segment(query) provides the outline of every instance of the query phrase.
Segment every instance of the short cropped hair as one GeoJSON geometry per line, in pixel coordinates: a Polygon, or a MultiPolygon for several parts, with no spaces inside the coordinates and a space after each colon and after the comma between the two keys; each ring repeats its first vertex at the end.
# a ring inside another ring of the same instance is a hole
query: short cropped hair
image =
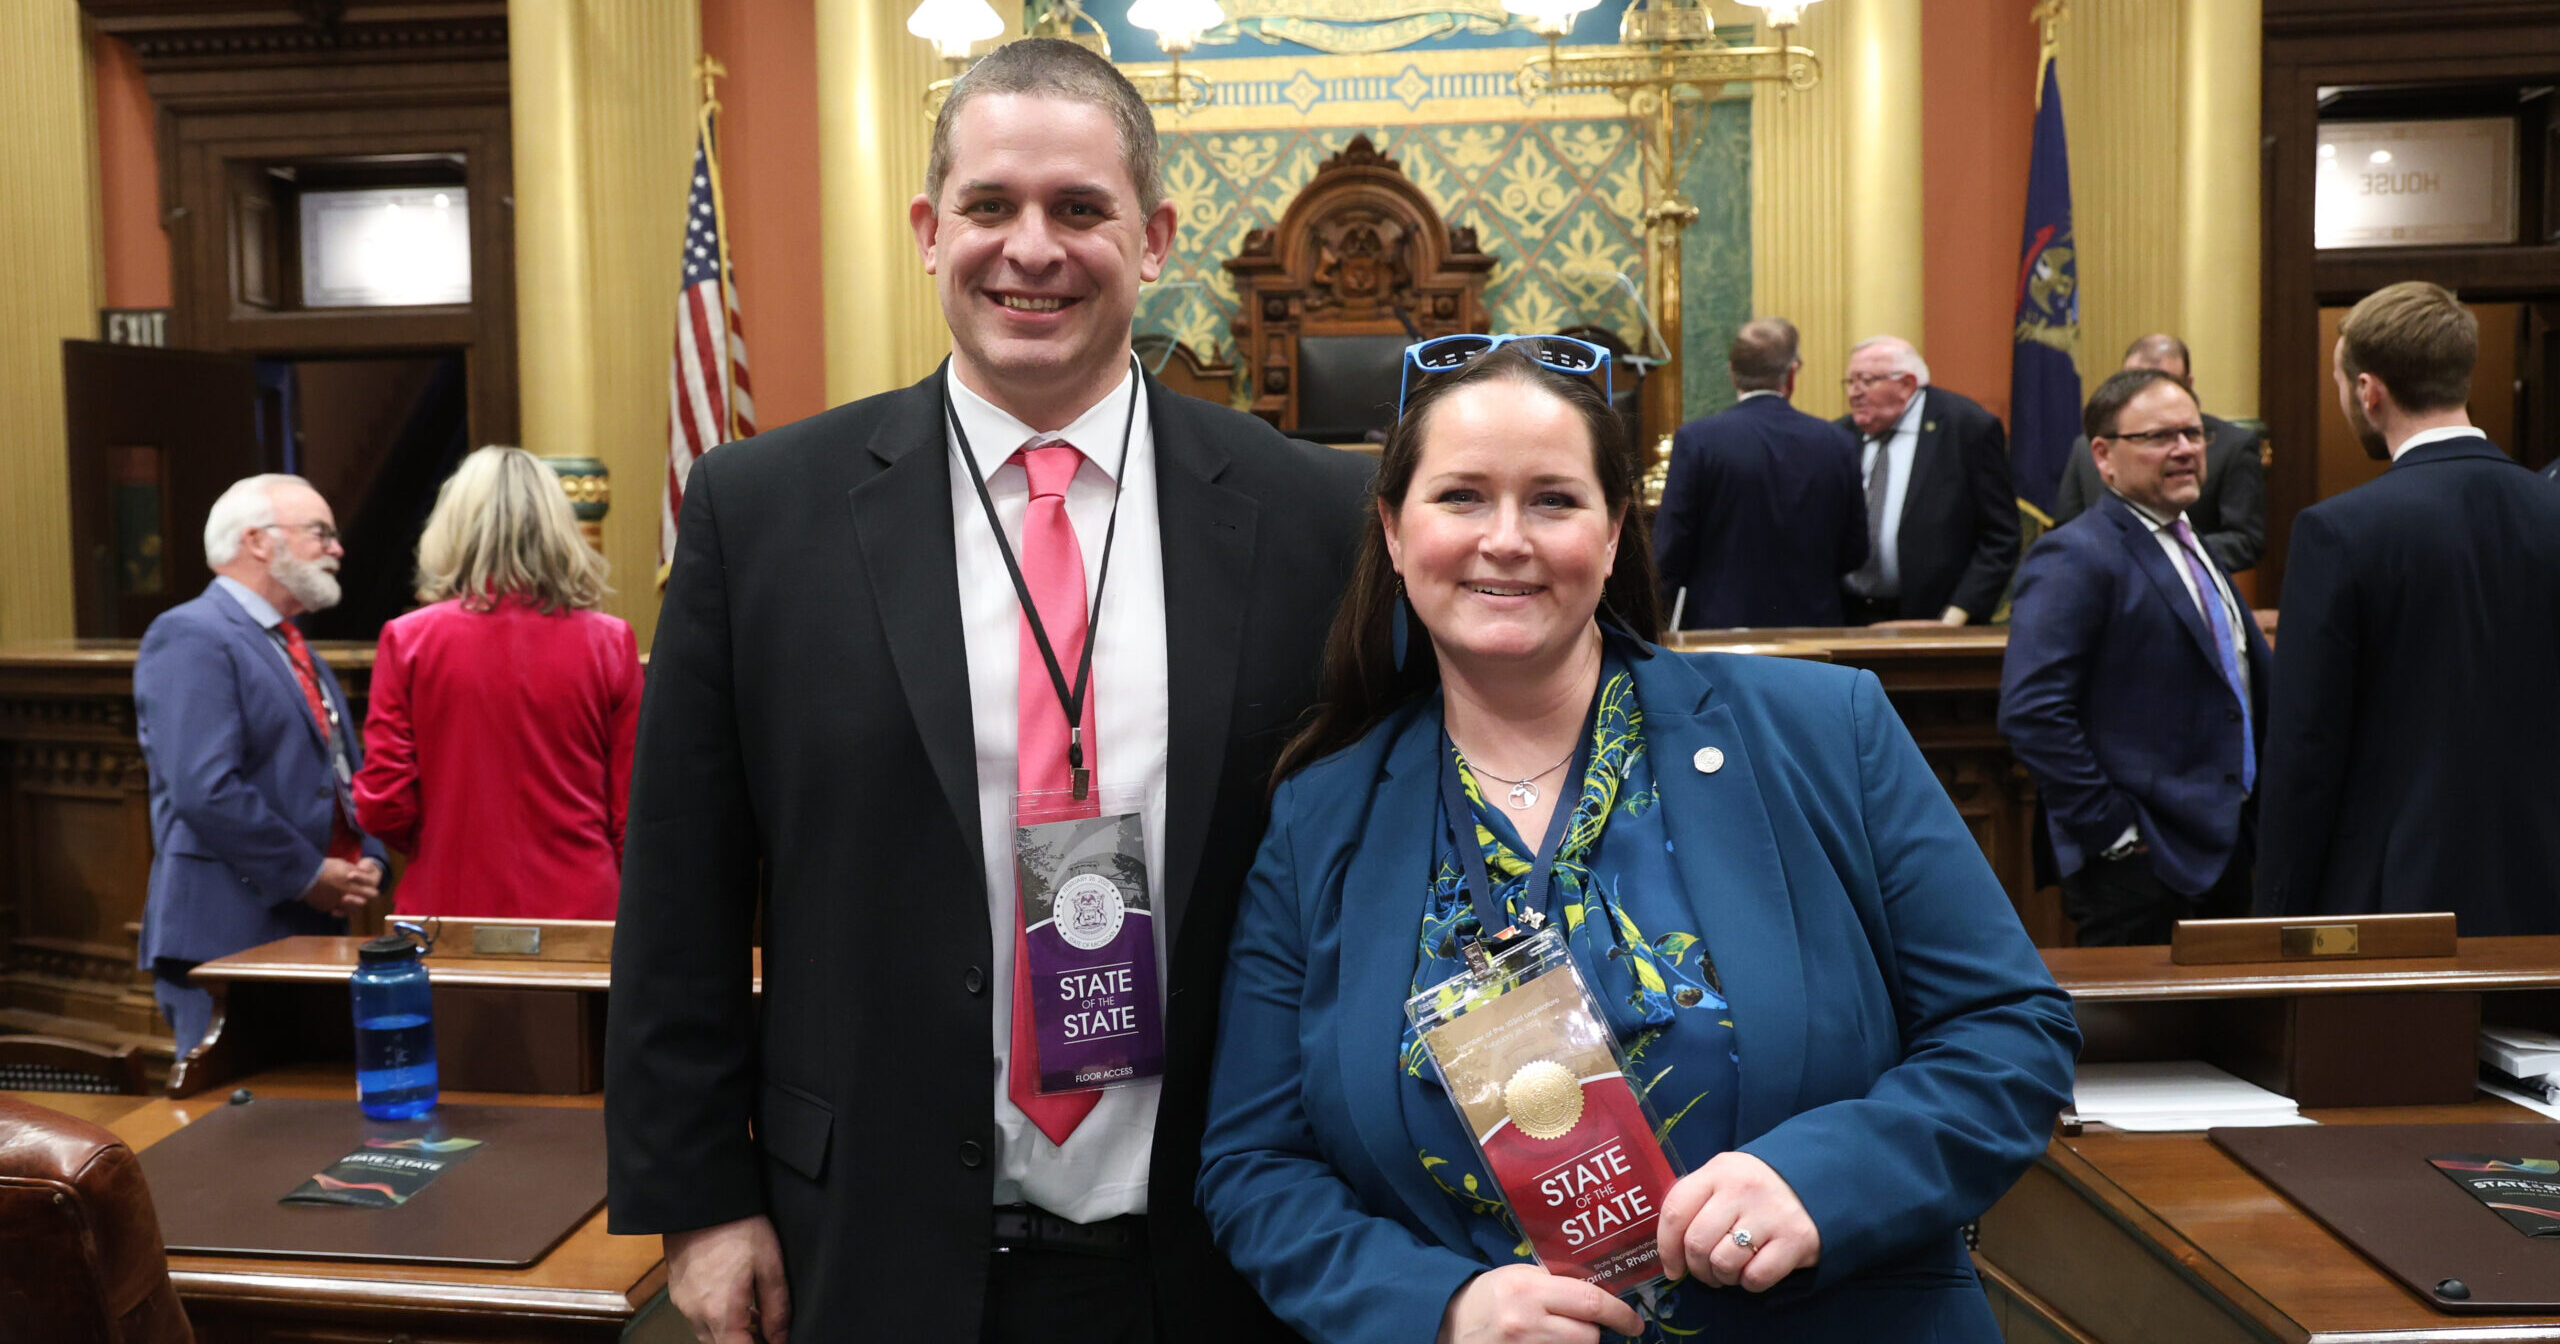
{"type": "Polygon", "coordinates": [[[1849,353],[1853,356],[1866,349],[1878,347],[1886,349],[1892,358],[1891,368],[1894,373],[1912,375],[1920,386],[1928,386],[1931,381],[1930,371],[1923,358],[1911,343],[1900,337],[1885,335],[1868,338],[1855,344],[1849,353]]]}
{"type": "Polygon", "coordinates": [[[2341,364],[2350,379],[2368,372],[2377,378],[2404,411],[2422,412],[2458,409],[2467,404],[2478,351],[2479,321],[2450,290],[2428,282],[2408,281],[2390,285],[2366,297],[2353,308],[2340,327],[2341,364]]]}
{"type": "Polygon", "coordinates": [[[2187,393],[2191,403],[2195,396],[2185,381],[2164,370],[2152,368],[2137,368],[2117,371],[2102,382],[2086,403],[2083,414],[2083,431],[2090,440],[2114,436],[2117,432],[2122,411],[2132,400],[2157,383],[2168,383],[2187,393]]]}
{"type": "Polygon", "coordinates": [[[418,544],[417,598],[429,603],[457,597],[467,610],[486,611],[504,597],[518,597],[548,614],[597,608],[607,592],[608,563],[580,535],[572,508],[556,474],[520,447],[488,446],[471,453],[441,487],[418,544]]]}
{"type": "Polygon", "coordinates": [[[2167,333],[2153,333],[2138,338],[2126,348],[2123,359],[2128,362],[2140,356],[2153,364],[2168,356],[2174,356],[2188,383],[2192,386],[2193,366],[2189,348],[2181,338],[2167,333]]]}
{"type": "Polygon", "coordinates": [[[1000,45],[961,75],[937,113],[932,132],[925,186],[925,195],[938,204],[950,165],[952,129],[964,105],[980,95],[1026,93],[1103,107],[1113,120],[1129,175],[1136,187],[1141,215],[1151,214],[1165,198],[1161,167],[1161,153],[1152,113],[1143,98],[1111,62],[1075,42],[1048,38],[1025,38],[1000,45]]]}
{"type": "Polygon", "coordinates": [[[1739,329],[1729,347],[1728,359],[1733,385],[1740,391],[1780,390],[1788,371],[1798,363],[1799,336],[1794,324],[1782,317],[1764,317],[1751,320],[1739,329]]]}
{"type": "Polygon", "coordinates": [[[302,477],[271,472],[246,478],[233,483],[219,496],[208,512],[203,539],[207,567],[216,570],[231,563],[237,556],[243,534],[250,529],[276,525],[277,515],[271,492],[280,485],[309,485],[302,477]]]}

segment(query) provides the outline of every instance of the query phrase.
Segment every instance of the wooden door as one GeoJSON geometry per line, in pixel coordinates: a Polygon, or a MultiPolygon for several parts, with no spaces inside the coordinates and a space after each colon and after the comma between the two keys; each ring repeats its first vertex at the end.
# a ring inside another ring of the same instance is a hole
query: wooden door
{"type": "Polygon", "coordinates": [[[77,634],[83,638],[138,638],[156,614],[199,593],[212,579],[203,554],[202,527],[212,503],[231,482],[270,469],[255,362],[245,356],[65,340],[64,356],[77,634]]]}

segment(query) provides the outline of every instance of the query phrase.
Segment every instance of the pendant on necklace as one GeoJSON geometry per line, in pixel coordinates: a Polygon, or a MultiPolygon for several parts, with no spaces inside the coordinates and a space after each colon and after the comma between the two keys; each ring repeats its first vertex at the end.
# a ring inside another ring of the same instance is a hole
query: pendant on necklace
{"type": "Polygon", "coordinates": [[[1525,780],[1513,784],[1508,793],[1508,805],[1515,810],[1527,810],[1536,804],[1540,795],[1533,781],[1525,780]]]}

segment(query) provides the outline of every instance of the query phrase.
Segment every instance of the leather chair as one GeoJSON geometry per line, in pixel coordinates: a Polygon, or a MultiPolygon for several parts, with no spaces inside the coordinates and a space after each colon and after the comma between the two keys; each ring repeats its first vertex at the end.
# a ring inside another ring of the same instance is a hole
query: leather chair
{"type": "Polygon", "coordinates": [[[191,1344],[192,1332],[169,1275],[159,1222],[135,1154],[106,1129],[13,1097],[0,1094],[0,1344],[191,1344]]]}

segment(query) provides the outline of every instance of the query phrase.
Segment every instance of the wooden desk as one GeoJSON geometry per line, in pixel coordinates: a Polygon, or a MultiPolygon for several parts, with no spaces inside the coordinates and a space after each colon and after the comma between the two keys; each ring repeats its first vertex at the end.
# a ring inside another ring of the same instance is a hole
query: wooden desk
{"type": "Polygon", "coordinates": [[[25,1090],[11,1090],[0,1094],[102,1126],[111,1128],[115,1120],[148,1103],[151,1098],[116,1094],[77,1093],[25,1090]]]}
{"type": "MultiPolygon", "coordinates": [[[[520,1270],[172,1254],[171,1273],[200,1341],[271,1344],[354,1344],[360,1340],[401,1339],[416,1344],[499,1344],[620,1339],[665,1284],[659,1238],[610,1236],[600,1208],[537,1265],[520,1270]]],[[[106,1126],[138,1151],[227,1103],[228,1092],[193,1099],[152,1099],[108,1120],[106,1126]]],[[[307,1065],[264,1072],[241,1082],[263,1096],[355,1100],[352,1078],[342,1066],[307,1065]]],[[[444,1101],[599,1107],[601,1098],[448,1093],[444,1101]]]]}
{"type": "MultiPolygon", "coordinates": [[[[2560,1319],[2454,1315],[2434,1310],[2199,1133],[2128,1134],[2095,1125],[2054,1139],[2041,1159],[1981,1221],[1976,1260],[2011,1344],[2283,1341],[2287,1343],[2560,1340],[2560,1319]]],[[[2454,958],[2174,967],[2165,947],[2047,950],[2044,960],[2068,993],[2090,1041],[2083,1060],[2200,1057],[2252,1006],[2308,997],[2476,997],[2491,1019],[2552,1026],[2560,1019],[2560,937],[2461,939],[2454,958]]],[[[2459,1105],[2305,1109],[2322,1124],[2535,1123],[2544,1117],[2502,1100],[2484,1097],[2459,1105]]],[[[2394,1064],[2377,1042],[2376,1067],[2394,1064]]]]}

